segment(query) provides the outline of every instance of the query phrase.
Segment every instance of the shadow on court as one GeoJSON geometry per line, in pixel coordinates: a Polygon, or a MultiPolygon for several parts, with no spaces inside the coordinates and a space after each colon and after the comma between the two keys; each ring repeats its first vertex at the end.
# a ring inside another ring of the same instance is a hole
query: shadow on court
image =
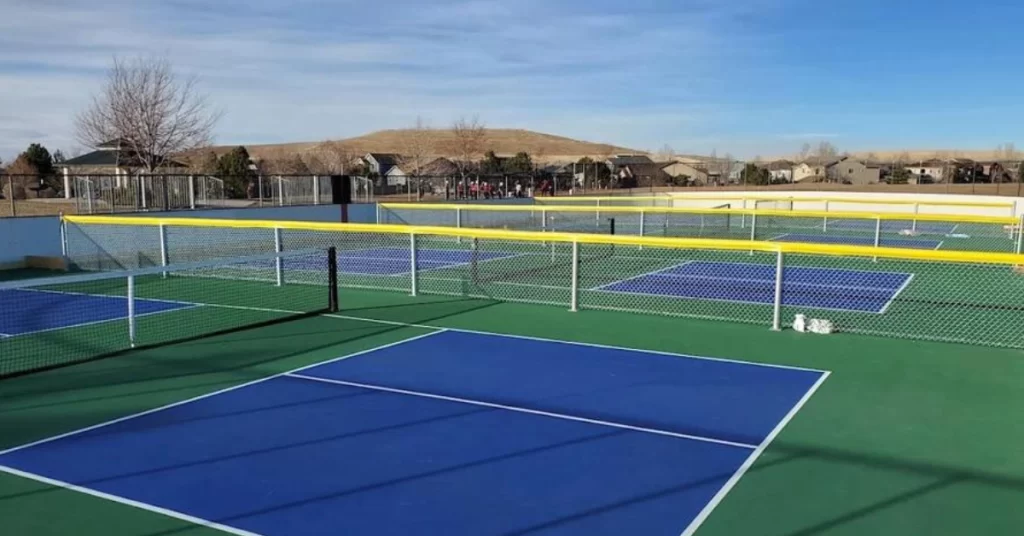
{"type": "MultiPolygon", "coordinates": [[[[0,398],[0,426],[5,432],[0,439],[0,449],[6,448],[202,394],[409,337],[421,332],[423,328],[314,316],[280,322],[254,329],[244,329],[223,335],[126,353],[100,360],[5,380],[0,398]]],[[[423,303],[366,308],[343,309],[340,314],[358,314],[405,324],[431,323],[449,317],[481,311],[499,302],[477,299],[444,299],[423,303]]]]}

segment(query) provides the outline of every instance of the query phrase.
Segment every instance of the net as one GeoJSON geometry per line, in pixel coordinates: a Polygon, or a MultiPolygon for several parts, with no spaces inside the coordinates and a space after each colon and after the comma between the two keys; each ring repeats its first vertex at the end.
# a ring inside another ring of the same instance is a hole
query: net
{"type": "Polygon", "coordinates": [[[765,199],[755,200],[754,206],[755,210],[766,210],[789,211],[794,211],[794,200],[790,198],[788,199],[765,199]]]}
{"type": "Polygon", "coordinates": [[[133,270],[83,274],[0,283],[0,377],[19,375],[111,356],[133,348],[150,347],[236,331],[337,309],[335,250],[320,249],[220,260],[186,263],[133,270]]]}
{"type": "Polygon", "coordinates": [[[576,234],[298,222],[254,222],[238,220],[186,220],[110,217],[66,217],[70,262],[110,266],[146,258],[217,257],[233,244],[244,244],[251,250],[280,247],[286,250],[338,248],[338,286],[356,289],[389,290],[414,295],[435,295],[552,305],[574,309],[599,309],[760,324],[785,326],[798,314],[831,321],[842,332],[1024,348],[1024,334],[1018,328],[1024,320],[1024,284],[1012,267],[1022,264],[1020,254],[911,249],[749,240],[750,233],[770,224],[770,214],[720,211],[734,219],[746,214],[748,221],[731,221],[732,230],[747,234],[747,240],[697,240],[657,237],[622,236],[617,219],[616,235],[576,234]],[[162,229],[168,239],[162,252],[158,242],[162,229]]]}

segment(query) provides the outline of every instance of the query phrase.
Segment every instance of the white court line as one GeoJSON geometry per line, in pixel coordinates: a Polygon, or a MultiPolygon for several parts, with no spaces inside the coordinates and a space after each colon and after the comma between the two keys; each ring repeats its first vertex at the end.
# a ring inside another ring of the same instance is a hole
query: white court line
{"type": "Polygon", "coordinates": [[[574,346],[588,347],[674,357],[688,358],[702,360],[800,371],[821,373],[828,372],[824,370],[804,367],[766,363],[725,358],[704,356],[672,352],[625,347],[595,343],[563,340],[532,336],[491,332],[487,331],[409,323],[351,316],[334,313],[329,313],[321,316],[346,320],[355,320],[388,325],[426,329],[435,329],[458,333],[465,333],[477,335],[525,340],[574,346]]]}
{"type": "Polygon", "coordinates": [[[829,376],[831,372],[824,372],[821,376],[761,443],[751,454],[700,512],[691,522],[682,533],[681,536],[693,536],[699,528],[767,448],[778,435],[810,399],[829,376]]]}
{"type": "Polygon", "coordinates": [[[791,235],[793,233],[785,233],[768,239],[768,241],[776,241],[780,239],[785,238],[791,235]]]}
{"type": "MultiPolygon", "coordinates": [[[[733,299],[711,298],[691,296],[685,296],[666,294],[658,294],[628,291],[596,290],[595,292],[632,296],[644,296],[668,299],[699,301],[706,301],[737,304],[744,304],[764,306],[773,306],[772,302],[766,301],[762,302],[754,301],[733,299]]],[[[814,305],[797,305],[783,304],[783,307],[805,307],[809,309],[842,312],[846,312],[868,314],[881,314],[876,311],[871,310],[839,308],[814,305]]]]}
{"type": "Polygon", "coordinates": [[[885,314],[891,305],[896,299],[909,285],[913,279],[915,274],[910,273],[905,280],[896,290],[890,298],[878,312],[880,314],[885,314]]]}
{"type": "Polygon", "coordinates": [[[625,279],[614,281],[610,283],[586,289],[584,290],[597,291],[601,291],[609,287],[639,279],[650,276],[654,276],[683,266],[697,262],[702,262],[704,261],[690,260],[657,270],[644,273],[625,279]]]}
{"type": "Polygon", "coordinates": [[[23,478],[43,483],[52,486],[62,488],[148,511],[184,521],[200,526],[207,527],[238,536],[262,536],[256,533],[236,528],[176,511],[114,495],[43,476],[0,465],[0,471],[23,478]]]}
{"type": "MultiPolygon", "coordinates": [[[[19,446],[0,451],[0,460],[5,455],[130,420],[261,383],[325,364],[331,363],[411,342],[442,333],[446,329],[430,328],[437,330],[431,332],[335,358],[327,361],[314,363],[293,370],[280,373],[144,411],[19,446]]],[[[54,479],[41,475],[20,470],[0,464],[0,471],[8,474],[104,499],[199,525],[217,529],[238,536],[259,536],[261,535],[232,527],[172,510],[54,479]]]]}
{"type": "Polygon", "coordinates": [[[939,241],[937,245],[935,246],[934,250],[940,250],[943,245],[944,245],[944,241],[939,241]]]}
{"type": "Polygon", "coordinates": [[[311,381],[392,393],[416,397],[425,398],[492,408],[547,417],[639,432],[716,444],[740,448],[755,449],[756,445],[713,438],[642,427],[575,416],[487,402],[422,392],[347,381],[324,378],[302,374],[290,373],[285,376],[311,381]]]}
{"type": "MultiPolygon", "coordinates": [[[[719,276],[696,274],[663,274],[658,273],[645,276],[681,279],[697,279],[731,281],[745,283],[769,283],[774,287],[774,277],[761,279],[719,276]]],[[[814,287],[848,290],[879,291],[893,291],[893,288],[881,287],[869,287],[863,286],[841,285],[795,281],[784,281],[784,286],[791,286],[814,287]]]]}
{"type": "Polygon", "coordinates": [[[0,451],[0,457],[11,453],[91,431],[172,408],[260,383],[292,373],[298,372],[321,365],[335,362],[414,341],[445,332],[444,328],[426,327],[435,331],[338,357],[329,360],[308,365],[233,386],[162,406],[86,427],[76,430],[0,451]]]}

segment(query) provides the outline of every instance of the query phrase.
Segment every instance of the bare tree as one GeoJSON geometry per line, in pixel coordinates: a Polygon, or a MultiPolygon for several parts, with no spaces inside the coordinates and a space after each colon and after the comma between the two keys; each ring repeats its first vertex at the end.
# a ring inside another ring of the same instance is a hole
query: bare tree
{"type": "Polygon", "coordinates": [[[826,162],[834,159],[839,155],[837,148],[829,142],[825,141],[821,141],[818,145],[815,151],[815,156],[823,162],[826,162]]]}
{"type": "Polygon", "coordinates": [[[352,148],[339,141],[324,141],[302,156],[304,161],[311,172],[329,174],[341,174],[350,173],[355,167],[354,163],[360,155],[352,148]]]}
{"type": "Polygon", "coordinates": [[[409,132],[404,141],[401,153],[401,163],[404,171],[418,177],[423,168],[428,164],[435,141],[434,131],[426,126],[421,118],[417,117],[415,125],[409,132]]]}
{"type": "Polygon", "coordinates": [[[213,129],[221,114],[212,110],[205,96],[198,92],[196,77],[180,79],[166,59],[139,57],[125,62],[115,57],[101,92],[93,97],[91,105],[76,117],[76,131],[79,142],[93,146],[113,141],[120,147],[128,150],[130,161],[120,165],[136,166],[151,172],[162,166],[173,156],[183,152],[210,145],[213,129]]]}
{"type": "Polygon", "coordinates": [[[664,162],[668,161],[673,160],[676,154],[673,148],[669,144],[664,144],[655,154],[655,160],[658,162],[664,162]]]}
{"type": "Polygon", "coordinates": [[[708,161],[710,174],[714,175],[718,175],[723,184],[727,183],[733,167],[735,160],[731,154],[727,153],[720,158],[717,155],[717,150],[713,150],[709,162],[708,161]]]}
{"type": "Polygon", "coordinates": [[[487,135],[485,126],[475,117],[469,121],[463,117],[453,123],[451,130],[452,137],[446,145],[447,152],[451,155],[453,163],[458,171],[464,185],[470,172],[484,153],[487,135]]]}
{"type": "Polygon", "coordinates": [[[799,155],[799,161],[802,162],[808,159],[811,153],[811,147],[810,143],[804,143],[801,148],[799,155]]]}

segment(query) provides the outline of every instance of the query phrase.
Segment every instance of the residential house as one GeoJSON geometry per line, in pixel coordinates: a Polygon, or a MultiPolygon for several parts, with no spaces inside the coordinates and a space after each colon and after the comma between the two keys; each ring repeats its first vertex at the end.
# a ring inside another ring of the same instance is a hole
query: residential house
{"type": "Polygon", "coordinates": [[[622,169],[630,165],[649,165],[655,162],[645,155],[616,155],[616,156],[609,158],[605,163],[613,175],[617,176],[622,169]]]}
{"type": "Polygon", "coordinates": [[[742,182],[742,173],[745,166],[745,162],[739,161],[734,161],[726,168],[724,178],[722,168],[714,162],[706,163],[705,166],[709,166],[707,170],[707,180],[708,184],[716,185],[733,184],[737,184],[742,182]]]}
{"type": "Polygon", "coordinates": [[[700,168],[697,164],[693,164],[680,161],[674,161],[663,164],[662,171],[667,175],[675,178],[686,177],[689,184],[698,184],[702,185],[708,183],[708,174],[706,170],[700,168]]]}
{"type": "Polygon", "coordinates": [[[874,184],[880,182],[881,166],[873,163],[869,164],[847,157],[845,157],[829,166],[826,174],[829,179],[848,184],[862,185],[867,184],[874,184]]]}
{"type": "Polygon", "coordinates": [[[374,174],[381,177],[385,177],[392,168],[398,164],[401,159],[400,155],[388,153],[369,153],[362,158],[362,160],[370,174],[374,174]]]}
{"type": "Polygon", "coordinates": [[[793,182],[793,169],[794,163],[787,160],[778,160],[769,163],[765,168],[769,171],[772,183],[789,183],[793,182]]]}
{"type": "Polygon", "coordinates": [[[811,182],[822,182],[828,179],[829,168],[836,163],[839,159],[826,159],[814,157],[806,160],[795,165],[792,169],[792,182],[799,182],[806,181],[811,182]]]}
{"type": "MultiPolygon", "coordinates": [[[[115,139],[97,145],[94,151],[65,161],[58,165],[63,175],[63,183],[64,197],[69,200],[73,195],[72,178],[79,175],[96,175],[113,176],[113,187],[122,188],[127,186],[132,173],[143,166],[143,159],[138,153],[131,149],[128,142],[123,139],[115,139]]],[[[161,167],[181,169],[187,167],[184,163],[171,159],[166,159],[161,167]]]]}
{"type": "Polygon", "coordinates": [[[663,170],[670,163],[641,163],[627,164],[621,167],[615,175],[618,179],[620,184],[629,187],[645,187],[669,184],[672,177],[663,170]]]}
{"type": "Polygon", "coordinates": [[[906,164],[906,168],[911,174],[911,183],[943,182],[944,174],[946,166],[946,162],[939,159],[933,159],[929,160],[906,164]]]}

